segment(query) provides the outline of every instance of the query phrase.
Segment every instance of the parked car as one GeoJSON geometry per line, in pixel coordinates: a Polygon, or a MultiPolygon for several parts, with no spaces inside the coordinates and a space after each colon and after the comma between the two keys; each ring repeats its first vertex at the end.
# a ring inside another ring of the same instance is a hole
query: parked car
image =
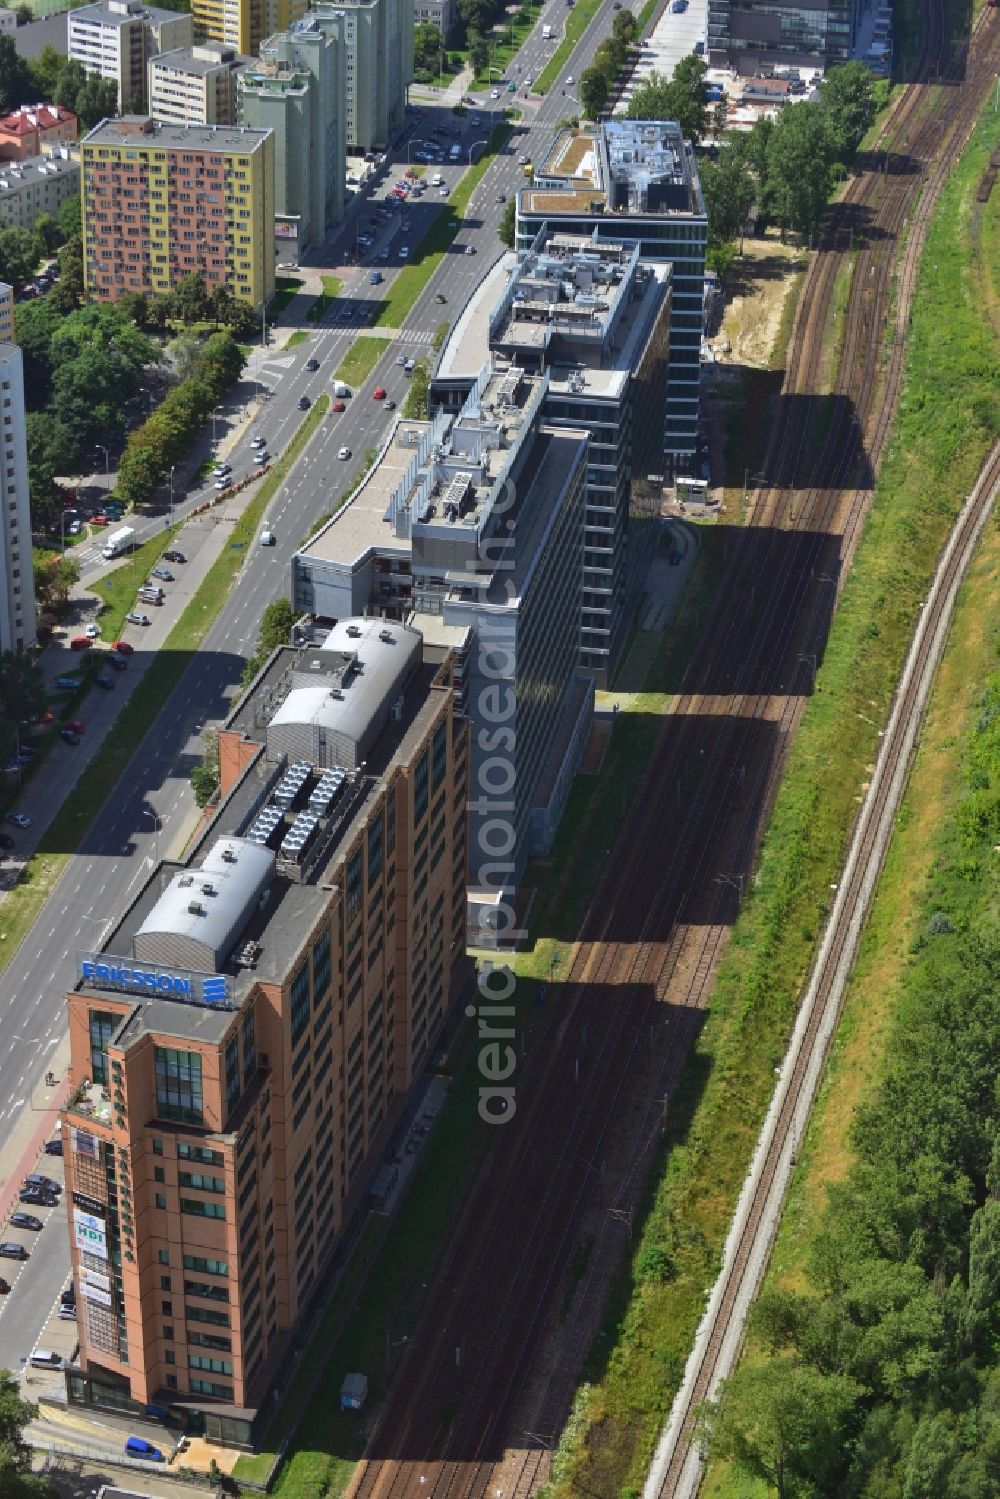
{"type": "Polygon", "coordinates": [[[181,551],[174,549],[163,552],[164,561],[182,564],[186,562],[186,556],[181,551]]]}
{"type": "Polygon", "coordinates": [[[71,1282],[60,1294],[60,1304],[64,1306],[71,1306],[75,1305],[76,1297],[75,1285],[71,1282]]]}
{"type": "Polygon", "coordinates": [[[69,645],[72,650],[86,650],[90,648],[92,644],[91,640],[87,635],[73,637],[69,645]]]}
{"type": "Polygon", "coordinates": [[[31,1188],[24,1188],[19,1194],[19,1200],[22,1204],[32,1206],[53,1207],[58,1205],[58,1197],[54,1194],[31,1188]]]}
{"type": "Polygon", "coordinates": [[[75,676],[61,674],[55,678],[55,685],[57,689],[64,690],[76,690],[81,684],[80,679],[75,676]]]}
{"type": "Polygon", "coordinates": [[[165,1462],[164,1454],[151,1443],[140,1437],[130,1436],[125,1443],[125,1453],[129,1456],[143,1458],[150,1461],[165,1462]]]}
{"type": "Polygon", "coordinates": [[[73,730],[69,728],[64,728],[60,733],[60,738],[69,745],[74,746],[78,745],[81,741],[81,736],[73,730]]]}
{"type": "MultiPolygon", "coordinates": [[[[82,735],[86,730],[86,726],[81,720],[71,720],[67,726],[75,732],[82,735]]],[[[39,1181],[45,1182],[57,1189],[61,1190],[58,1184],[50,1182],[47,1178],[38,1178],[39,1181]]],[[[30,1181],[35,1178],[29,1178],[30,1181]]]]}
{"type": "Polygon", "coordinates": [[[131,611],[125,615],[126,622],[142,626],[147,626],[151,624],[150,616],[137,611],[131,611]]]}
{"type": "Polygon", "coordinates": [[[11,1226],[20,1228],[35,1232],[41,1231],[44,1225],[41,1219],[25,1212],[17,1211],[11,1214],[9,1222],[11,1226]]]}
{"type": "Polygon", "coordinates": [[[40,1173],[32,1173],[25,1177],[23,1184],[26,1187],[33,1187],[59,1194],[63,1189],[61,1183],[40,1173]]]}
{"type": "Polygon", "coordinates": [[[47,1141],[44,1148],[44,1152],[49,1155],[62,1157],[63,1153],[63,1144],[62,1137],[59,1136],[51,1140],[47,1141]]]}
{"type": "Polygon", "coordinates": [[[104,690],[113,690],[115,686],[114,678],[107,674],[103,673],[95,679],[95,684],[100,688],[104,690]]]}
{"type": "Polygon", "coordinates": [[[26,1260],[30,1258],[30,1252],[21,1244],[10,1241],[4,1241],[0,1243],[0,1258],[6,1258],[18,1260],[26,1260]]]}
{"type": "Polygon", "coordinates": [[[0,1294],[8,1294],[11,1288],[9,1283],[4,1278],[0,1277],[0,1294]]]}
{"type": "Polygon", "coordinates": [[[91,640],[99,638],[100,632],[99,626],[95,622],[91,622],[86,626],[85,631],[86,636],[91,640]]]}
{"type": "Polygon", "coordinates": [[[129,642],[122,640],[113,642],[112,647],[112,651],[122,656],[128,656],[134,653],[134,648],[129,642]]]}
{"type": "Polygon", "coordinates": [[[163,581],[175,581],[175,575],[167,568],[161,565],[157,565],[151,569],[150,575],[153,577],[163,581]]]}
{"type": "Polygon", "coordinates": [[[31,818],[26,814],[15,811],[6,813],[6,820],[19,828],[26,829],[31,825],[31,818]]]}
{"type": "Polygon", "coordinates": [[[75,1305],[73,1306],[60,1306],[58,1314],[59,1320],[76,1320],[77,1316],[75,1305]]]}

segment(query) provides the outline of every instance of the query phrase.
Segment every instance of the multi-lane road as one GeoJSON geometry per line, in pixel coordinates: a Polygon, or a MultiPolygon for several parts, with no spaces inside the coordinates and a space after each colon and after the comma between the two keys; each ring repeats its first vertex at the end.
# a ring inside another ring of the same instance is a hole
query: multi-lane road
{"type": "MultiPolygon", "coordinates": [[[[317,518],[331,510],[342,489],[357,476],[365,450],[380,441],[391,418],[370,393],[379,384],[401,405],[408,381],[395,358],[428,354],[433,330],[447,317],[453,319],[503,247],[497,237],[501,194],[509,198],[523,181],[518,155],[538,158],[568,105],[559,85],[540,101],[517,96],[524,128],[489,167],[467,210],[455,246],[474,245],[477,254],[467,257],[458,247],[445,256],[372,374],[353,394],[343,415],[327,416],[270,507],[264,523],[277,534],[274,548],[252,547],[231,596],[123,775],[112,798],[98,813],[32,927],[0,977],[0,1121],[6,1133],[39,1090],[54,1047],[65,1031],[65,992],[76,982],[75,952],[93,947],[191,816],[190,768],[202,754],[202,729],[226,716],[266,603],[288,591],[290,557],[317,518]],[[342,445],[352,450],[351,462],[337,459],[342,445]]],[[[277,457],[302,419],[298,400],[328,391],[335,369],[357,335],[357,322],[339,322],[339,305],[380,299],[386,286],[369,286],[369,265],[352,268],[339,299],[308,341],[287,352],[265,349],[252,356],[250,375],[273,390],[256,425],[277,457]],[[320,361],[316,372],[305,369],[309,358],[320,361]]],[[[0,1308],[0,1364],[16,1364],[36,1340],[39,1308],[51,1305],[69,1258],[65,1233],[54,1223],[32,1239],[33,1258],[0,1308]],[[48,1255],[49,1242],[58,1236],[61,1248],[48,1255]],[[28,1296],[24,1286],[44,1279],[28,1296]]],[[[565,25],[566,6],[551,0],[508,78],[533,78],[555,45],[541,41],[541,23],[565,25]]],[[[613,0],[604,1],[567,64],[566,73],[577,78],[612,23],[613,0]]],[[[414,221],[403,242],[394,229],[386,284],[400,266],[399,243],[417,244],[435,200],[432,187],[406,212],[414,221]]],[[[322,268],[343,266],[345,242],[354,244],[354,215],[315,258],[322,268]]],[[[248,433],[231,461],[237,474],[253,465],[248,433]]],[[[410,141],[424,137],[437,122],[432,109],[409,130],[410,141]]],[[[405,142],[386,180],[389,185],[407,169],[405,142]]],[[[507,96],[476,106],[481,113],[516,101],[507,96]]],[[[463,168],[451,164],[440,170],[454,184],[463,168]]],[[[441,121],[453,125],[456,117],[445,107],[437,112],[441,121]]],[[[142,631],[132,630],[138,650],[143,650],[142,631]]]]}

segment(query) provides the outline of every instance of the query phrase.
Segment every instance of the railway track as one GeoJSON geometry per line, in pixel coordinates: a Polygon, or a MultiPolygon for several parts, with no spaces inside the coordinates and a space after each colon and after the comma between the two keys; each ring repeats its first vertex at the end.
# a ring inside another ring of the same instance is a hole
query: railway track
{"type": "MultiPolygon", "coordinates": [[[[362,1499],[466,1499],[534,1492],[567,1411],[582,1357],[663,1125],[663,1102],[677,1084],[702,1018],[717,961],[752,869],[753,854],[798,717],[822,646],[840,577],[863,521],[871,485],[853,482],[864,442],[876,464],[887,434],[903,356],[893,347],[884,365],[875,331],[888,303],[892,248],[921,185],[925,202],[936,152],[955,149],[975,114],[995,28],[973,73],[954,91],[962,109],[921,84],[902,95],[885,132],[886,168],[860,172],[833,214],[804,290],[775,438],[768,455],[769,486],[759,492],[698,657],[658,741],[642,792],[624,822],[551,1010],[554,1033],[524,1061],[515,1118],[500,1130],[468,1201],[350,1494],[362,1499]],[[818,388],[824,326],[839,269],[849,251],[848,231],[863,230],[834,417],[820,441],[801,418],[801,402],[818,388]],[[573,1305],[581,1314],[554,1367],[543,1373],[534,1365],[585,1216],[600,1196],[602,1225],[573,1305]],[[603,1202],[605,1163],[624,1137],[630,1142],[632,1165],[603,1202]]],[[[930,51],[944,52],[940,0],[928,0],[930,51]]]]}

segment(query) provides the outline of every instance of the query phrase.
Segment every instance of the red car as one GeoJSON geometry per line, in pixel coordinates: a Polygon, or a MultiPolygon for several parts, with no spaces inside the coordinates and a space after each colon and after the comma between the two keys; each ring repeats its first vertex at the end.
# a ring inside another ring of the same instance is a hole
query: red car
{"type": "Polygon", "coordinates": [[[385,399],[387,394],[386,389],[378,385],[373,391],[373,399],[380,401],[385,399]]]}
{"type": "Polygon", "coordinates": [[[54,722],[55,715],[50,711],[44,711],[36,721],[39,724],[49,724],[54,722]]]}
{"type": "Polygon", "coordinates": [[[78,734],[82,734],[87,730],[85,725],[82,721],[76,720],[72,720],[65,726],[78,734]]]}
{"type": "Polygon", "coordinates": [[[107,526],[109,523],[108,517],[102,513],[99,513],[91,517],[91,524],[100,527],[107,526]]]}
{"type": "Polygon", "coordinates": [[[79,636],[73,638],[70,642],[70,648],[77,651],[89,649],[93,643],[87,636],[79,636]]]}
{"type": "Polygon", "coordinates": [[[134,648],[129,642],[122,640],[112,642],[111,650],[120,655],[127,656],[134,653],[134,648]]]}
{"type": "Polygon", "coordinates": [[[346,409],[346,403],[342,400],[337,400],[333,402],[331,409],[331,414],[338,413],[343,413],[346,409]]]}

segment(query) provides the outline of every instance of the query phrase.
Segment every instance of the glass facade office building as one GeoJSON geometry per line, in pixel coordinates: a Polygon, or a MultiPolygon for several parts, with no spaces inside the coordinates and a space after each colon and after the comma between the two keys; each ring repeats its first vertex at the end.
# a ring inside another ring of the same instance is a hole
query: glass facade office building
{"type": "Polygon", "coordinates": [[[708,0],[708,46],[711,63],[718,66],[730,64],[743,74],[753,75],[760,63],[781,63],[787,65],[832,66],[849,61],[860,9],[859,0],[819,0],[813,4],[787,0],[708,0]]]}

